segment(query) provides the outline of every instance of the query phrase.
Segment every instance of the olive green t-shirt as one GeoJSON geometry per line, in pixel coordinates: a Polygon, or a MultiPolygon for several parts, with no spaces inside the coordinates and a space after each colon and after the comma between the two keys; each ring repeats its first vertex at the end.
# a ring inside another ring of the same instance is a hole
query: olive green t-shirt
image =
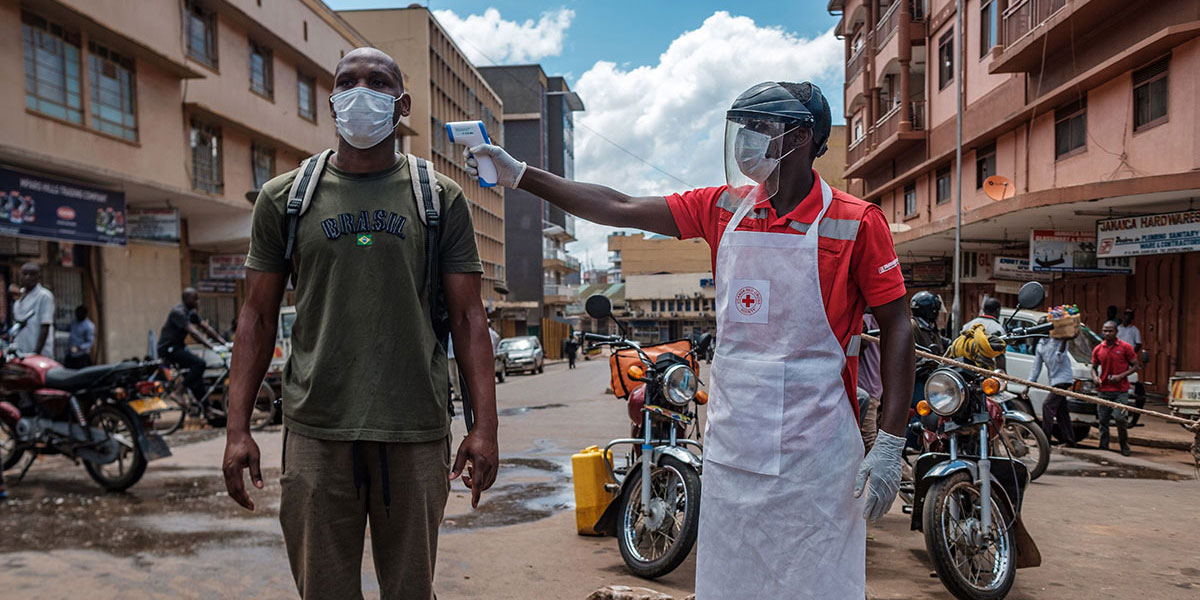
{"type": "MultiPolygon", "coordinates": [[[[445,350],[435,342],[424,287],[426,272],[425,248],[426,230],[418,212],[405,156],[391,169],[367,174],[347,173],[327,163],[307,212],[299,219],[294,256],[296,317],[292,331],[292,350],[283,374],[283,412],[285,426],[303,435],[328,440],[361,440],[387,442],[427,442],[449,435],[447,360],[445,350]]],[[[287,195],[297,170],[267,181],[255,202],[247,269],[283,273],[289,266],[284,259],[285,240],[282,225],[287,195]]],[[[442,273],[482,272],[468,205],[458,184],[439,174],[442,191],[440,262],[442,273]]]]}

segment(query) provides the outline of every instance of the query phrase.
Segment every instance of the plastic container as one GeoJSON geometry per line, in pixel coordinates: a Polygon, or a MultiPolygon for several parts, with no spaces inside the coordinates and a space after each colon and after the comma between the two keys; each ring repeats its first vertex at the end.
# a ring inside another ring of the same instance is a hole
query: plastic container
{"type": "MultiPolygon", "coordinates": [[[[595,526],[606,509],[616,496],[615,492],[609,492],[604,486],[609,483],[615,483],[605,464],[603,453],[598,446],[591,446],[572,456],[572,469],[576,509],[577,531],[578,535],[604,535],[595,531],[595,526]]],[[[610,449],[608,456],[610,463],[613,455],[610,449]]]]}

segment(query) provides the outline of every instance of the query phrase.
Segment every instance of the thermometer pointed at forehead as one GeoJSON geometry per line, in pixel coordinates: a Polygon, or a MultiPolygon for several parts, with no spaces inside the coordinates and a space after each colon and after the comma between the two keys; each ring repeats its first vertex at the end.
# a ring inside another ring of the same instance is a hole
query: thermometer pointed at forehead
{"type": "MultiPolygon", "coordinates": [[[[445,125],[450,142],[464,145],[470,148],[480,144],[491,143],[490,139],[482,122],[477,120],[473,121],[450,122],[445,125]]],[[[478,163],[479,183],[481,187],[492,187],[496,185],[497,176],[494,164],[489,156],[474,157],[478,163]]]]}

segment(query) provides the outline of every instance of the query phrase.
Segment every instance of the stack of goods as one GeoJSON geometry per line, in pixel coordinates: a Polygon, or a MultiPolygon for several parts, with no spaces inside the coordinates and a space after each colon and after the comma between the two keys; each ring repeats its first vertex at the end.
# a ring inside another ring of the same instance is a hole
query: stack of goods
{"type": "Polygon", "coordinates": [[[1067,339],[1074,338],[1078,333],[1080,325],[1080,311],[1077,305],[1061,305],[1050,308],[1047,319],[1054,324],[1054,328],[1049,335],[1053,338],[1067,339]]]}

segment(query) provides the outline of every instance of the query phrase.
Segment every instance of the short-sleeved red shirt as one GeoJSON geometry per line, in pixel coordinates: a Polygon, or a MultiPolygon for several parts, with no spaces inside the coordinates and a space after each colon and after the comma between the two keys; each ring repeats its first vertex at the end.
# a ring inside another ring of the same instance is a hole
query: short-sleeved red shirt
{"type": "Polygon", "coordinates": [[[1105,342],[1096,345],[1093,350],[1091,364],[1099,366],[1101,381],[1098,387],[1099,392],[1127,392],[1131,386],[1128,377],[1116,382],[1108,380],[1108,376],[1126,372],[1136,359],[1136,353],[1133,346],[1119,339],[1111,347],[1105,342]]]}
{"type": "MultiPolygon", "coordinates": [[[[832,330],[843,347],[847,347],[852,337],[861,333],[864,307],[882,305],[905,296],[905,286],[888,223],[879,207],[834,188],[832,202],[818,229],[819,275],[826,314],[832,330]]],[[[727,186],[698,189],[666,197],[682,239],[701,237],[707,241],[711,249],[715,277],[719,279],[723,274],[715,273],[716,257],[720,239],[736,207],[737,200],[727,193],[727,186]]],[[[808,195],[787,215],[778,216],[769,200],[760,201],[738,226],[739,231],[804,234],[822,208],[821,186],[815,183],[808,195]]],[[[856,387],[858,358],[851,355],[842,374],[848,397],[857,412],[856,387]]]]}

